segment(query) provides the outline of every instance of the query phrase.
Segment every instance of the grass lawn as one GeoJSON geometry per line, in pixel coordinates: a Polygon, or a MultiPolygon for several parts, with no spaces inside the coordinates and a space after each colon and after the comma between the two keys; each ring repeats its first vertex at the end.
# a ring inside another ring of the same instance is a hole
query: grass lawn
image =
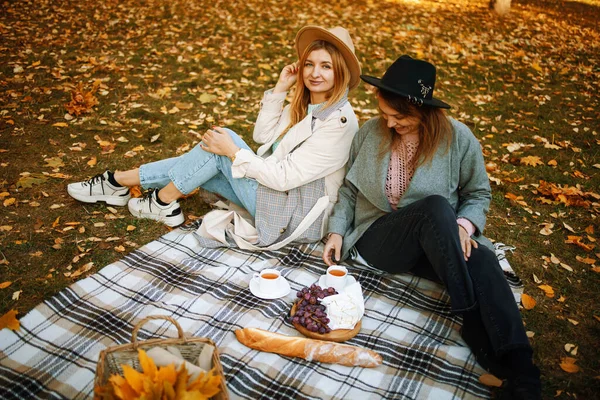
{"type": "MultiPolygon", "coordinates": [[[[493,201],[486,233],[490,238],[517,247],[508,260],[525,282],[525,292],[537,302],[533,308],[522,312],[543,376],[545,398],[593,398],[600,388],[600,245],[600,133],[600,1],[590,0],[580,2],[521,0],[513,2],[511,13],[501,17],[491,12],[483,0],[367,0],[326,2],[309,0],[273,1],[180,1],[130,0],[97,2],[6,0],[0,6],[0,286],[0,315],[14,308],[22,315],[57,292],[168,231],[164,225],[131,217],[126,209],[77,203],[66,194],[67,183],[86,179],[107,169],[129,169],[148,162],[181,154],[198,142],[201,134],[212,125],[228,126],[249,141],[263,91],[275,84],[281,67],[294,60],[293,37],[302,25],[344,26],[352,33],[364,73],[378,76],[402,53],[426,59],[438,66],[437,96],[454,105],[449,114],[469,125],[482,144],[493,189],[493,201]],[[78,85],[82,94],[98,103],[80,115],[69,104],[78,85]],[[579,369],[563,365],[564,357],[572,357],[579,369]]],[[[349,96],[362,123],[377,113],[375,100],[362,85],[349,96]]],[[[188,219],[200,218],[209,208],[201,195],[192,195],[182,202],[188,219]]]]}

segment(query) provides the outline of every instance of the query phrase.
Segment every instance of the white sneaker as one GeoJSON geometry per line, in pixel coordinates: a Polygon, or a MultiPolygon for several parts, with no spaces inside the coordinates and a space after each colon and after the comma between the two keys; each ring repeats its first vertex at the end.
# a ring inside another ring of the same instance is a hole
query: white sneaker
{"type": "Polygon", "coordinates": [[[176,200],[165,206],[160,205],[157,201],[158,190],[152,190],[147,195],[142,198],[133,198],[128,201],[128,208],[132,215],[139,218],[146,218],[160,221],[171,227],[179,226],[186,220],[182,212],[180,206],[177,200],[176,200]]]}
{"type": "Polygon", "coordinates": [[[79,201],[87,203],[95,203],[99,201],[103,201],[110,205],[119,206],[125,206],[131,197],[128,187],[116,187],[109,183],[108,178],[108,171],[106,171],[102,174],[97,175],[86,181],[82,182],[72,183],[68,185],[67,190],[69,195],[79,201]]]}

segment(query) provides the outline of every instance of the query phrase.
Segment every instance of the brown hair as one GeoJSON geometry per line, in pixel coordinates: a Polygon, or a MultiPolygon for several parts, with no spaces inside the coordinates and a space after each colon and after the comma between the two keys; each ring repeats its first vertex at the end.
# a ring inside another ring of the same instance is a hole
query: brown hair
{"type": "Polygon", "coordinates": [[[351,76],[350,71],[341,53],[333,44],[322,40],[318,40],[313,42],[307,46],[299,61],[298,78],[296,84],[295,92],[290,107],[290,123],[283,132],[280,137],[281,139],[289,129],[306,117],[308,105],[310,101],[310,90],[304,85],[303,76],[304,65],[308,57],[313,51],[323,49],[327,51],[331,56],[334,76],[334,85],[325,106],[326,108],[338,102],[345,94],[349,84],[351,76]]]}
{"type": "MultiPolygon", "coordinates": [[[[404,117],[414,117],[419,119],[419,145],[413,161],[415,165],[425,164],[431,161],[440,146],[444,146],[447,152],[452,139],[452,127],[450,122],[443,109],[424,105],[420,106],[415,105],[403,97],[382,89],[378,89],[377,93],[388,105],[404,117]]],[[[381,117],[380,122],[382,125],[382,132],[385,132],[379,148],[379,155],[382,156],[390,149],[394,141],[399,140],[399,136],[394,130],[387,127],[386,120],[381,117]]]]}

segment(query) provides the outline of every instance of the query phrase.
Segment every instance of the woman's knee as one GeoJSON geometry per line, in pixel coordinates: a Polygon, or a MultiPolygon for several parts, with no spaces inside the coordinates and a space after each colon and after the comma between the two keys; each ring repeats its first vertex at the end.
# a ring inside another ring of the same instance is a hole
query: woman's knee
{"type": "Polygon", "coordinates": [[[438,195],[432,195],[426,197],[415,204],[418,208],[420,214],[427,216],[429,220],[434,222],[437,225],[441,225],[443,226],[448,225],[448,227],[454,228],[456,224],[456,212],[445,197],[438,195]]]}
{"type": "Polygon", "coordinates": [[[467,265],[469,272],[474,279],[482,279],[486,278],[495,279],[502,273],[496,254],[490,249],[480,244],[477,248],[472,247],[471,252],[467,265]]]}

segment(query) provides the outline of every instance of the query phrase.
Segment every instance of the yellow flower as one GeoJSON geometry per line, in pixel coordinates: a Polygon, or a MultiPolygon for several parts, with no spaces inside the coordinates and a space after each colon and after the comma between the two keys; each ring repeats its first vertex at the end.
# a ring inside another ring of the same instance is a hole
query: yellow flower
{"type": "Polygon", "coordinates": [[[217,375],[215,368],[206,373],[202,373],[190,383],[190,376],[187,371],[184,363],[178,371],[173,364],[157,368],[152,359],[140,348],[138,355],[143,373],[139,372],[128,365],[122,365],[123,375],[112,374],[105,386],[95,388],[96,398],[104,400],[118,399],[125,400],[206,400],[220,392],[221,377],[217,375]]]}

